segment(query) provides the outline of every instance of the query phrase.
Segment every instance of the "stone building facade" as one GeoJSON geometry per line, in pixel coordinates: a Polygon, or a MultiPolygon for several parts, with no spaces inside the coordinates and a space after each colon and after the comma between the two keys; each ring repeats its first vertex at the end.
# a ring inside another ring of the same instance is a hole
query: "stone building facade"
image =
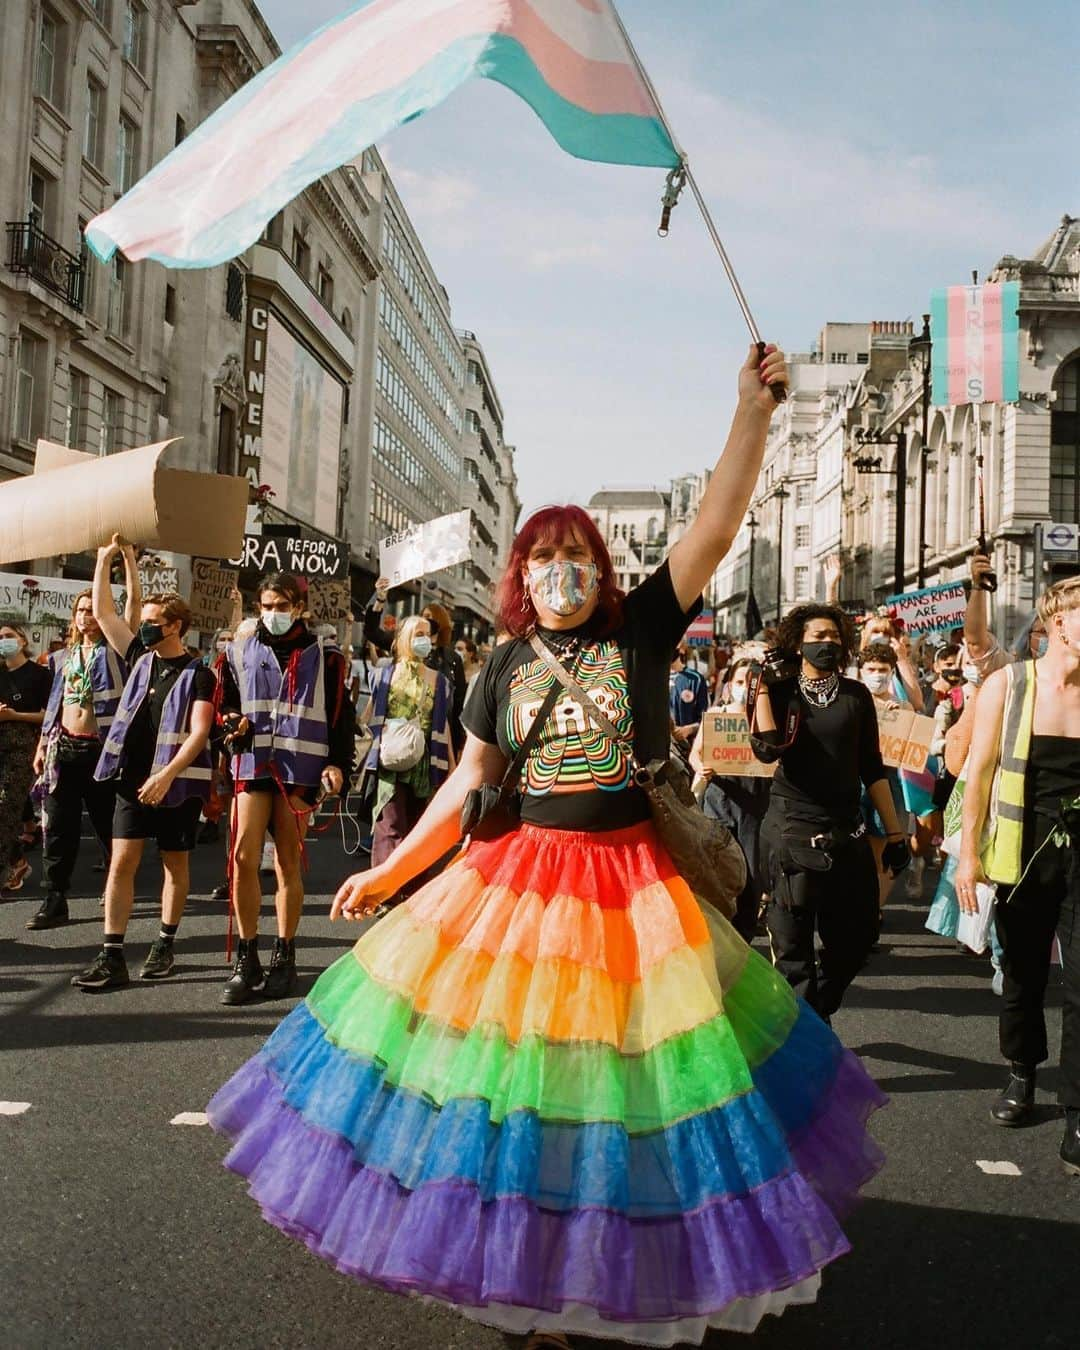
{"type": "Polygon", "coordinates": [[[460,605],[462,624],[469,635],[485,641],[494,634],[494,595],[508,555],[520,512],[513,447],[506,446],[503,431],[503,410],[484,350],[476,334],[466,329],[458,332],[465,358],[465,422],[463,442],[464,484],[462,503],[471,510],[473,551],[471,561],[464,565],[465,586],[460,605]]]}
{"type": "Polygon", "coordinates": [[[667,551],[671,497],[670,492],[656,487],[613,487],[604,487],[592,496],[586,508],[604,539],[612,559],[618,587],[626,592],[637,585],[660,564],[667,551]]]}
{"type": "Polygon", "coordinates": [[[753,572],[756,597],[766,623],[775,619],[778,554],[780,565],[780,613],[799,600],[825,597],[825,559],[838,553],[842,567],[840,599],[853,612],[879,605],[896,590],[896,440],[902,431],[906,444],[903,589],[913,589],[921,579],[928,586],[965,576],[980,527],[980,459],[987,538],[999,579],[992,620],[999,636],[1008,640],[1020,628],[1040,591],[1057,576],[1080,572],[1080,554],[1040,552],[1035,526],[1080,523],[1080,220],[1066,215],[1030,258],[1002,257],[984,280],[1020,282],[1020,395],[1018,403],[927,409],[924,453],[924,353],[910,321],[826,326],[813,352],[792,357],[792,397],[774,420],[753,504],[754,529],[746,522],[716,580],[723,600],[720,626],[741,635],[753,535],[753,572]],[[859,468],[855,460],[879,460],[877,473],[859,468]]]}

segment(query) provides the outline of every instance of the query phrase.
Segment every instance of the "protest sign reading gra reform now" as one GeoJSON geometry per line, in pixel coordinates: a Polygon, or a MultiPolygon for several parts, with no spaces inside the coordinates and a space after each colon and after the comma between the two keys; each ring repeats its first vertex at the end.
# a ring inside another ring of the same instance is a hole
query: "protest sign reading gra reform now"
{"type": "Polygon", "coordinates": [[[745,713],[718,713],[709,711],[703,716],[703,762],[706,768],[719,775],[735,777],[772,777],[776,770],[776,763],[765,764],[755,758],[750,747],[748,723],[745,713]]]}
{"type": "Polygon", "coordinates": [[[470,539],[470,511],[465,510],[443,516],[385,538],[380,545],[380,571],[393,587],[468,560],[471,556],[470,539]]]}
{"type": "Polygon", "coordinates": [[[246,534],[244,538],[243,549],[239,556],[228,559],[229,566],[257,571],[261,575],[277,571],[282,571],[317,579],[336,580],[348,576],[349,558],[348,546],[342,541],[328,538],[292,537],[246,534]]]}
{"type": "Polygon", "coordinates": [[[887,597],[886,603],[903,623],[905,632],[912,640],[937,633],[948,633],[954,628],[963,626],[967,600],[965,585],[961,580],[929,588],[887,597]]]}
{"type": "Polygon", "coordinates": [[[882,759],[886,766],[921,773],[925,768],[934,731],[934,720],[916,713],[911,709],[898,706],[883,706],[875,699],[882,759]]]}

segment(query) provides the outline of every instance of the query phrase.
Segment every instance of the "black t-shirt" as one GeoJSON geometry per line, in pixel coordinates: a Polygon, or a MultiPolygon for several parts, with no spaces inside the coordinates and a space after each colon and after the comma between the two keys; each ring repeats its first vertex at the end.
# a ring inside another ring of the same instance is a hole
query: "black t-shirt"
{"type": "Polygon", "coordinates": [[[786,734],[788,711],[793,703],[799,707],[800,723],[793,746],[781,753],[777,771],[772,781],[771,802],[774,811],[847,824],[857,817],[863,784],[867,787],[886,776],[880,750],[877,718],[872,695],[861,682],[843,677],[834,703],[823,709],[803,698],[796,679],[782,680],[768,687],[777,731],[753,738],[752,745],[757,757],[769,762],[777,758],[775,746],[786,734]]]}
{"type": "MultiPolygon", "coordinates": [[[[571,674],[620,732],[632,738],[639,761],[668,758],[670,739],[668,680],[673,651],[701,605],[700,598],[687,613],[680,608],[666,563],[625,597],[622,624],[606,638],[598,634],[603,622],[595,617],[576,630],[539,634],[564,660],[571,674]]],[[[560,697],[522,773],[524,821],[560,829],[591,831],[619,829],[648,819],[649,809],[644,793],[633,785],[629,757],[589,720],[569,692],[560,697]]],[[[466,729],[485,743],[496,744],[509,760],[520,747],[555,678],[524,639],[501,643],[477,678],[462,716],[466,729]]]]}
{"type": "Polygon", "coordinates": [[[36,713],[44,710],[47,706],[52,684],[52,675],[48,668],[29,660],[13,671],[0,661],[0,703],[6,704],[17,713],[36,713]]]}
{"type": "MultiPolygon", "coordinates": [[[[173,658],[163,658],[154,654],[150,681],[146,696],[134,716],[125,743],[125,763],[120,777],[123,782],[140,786],[150,774],[165,701],[180,673],[190,665],[193,658],[186,653],[173,658]]],[[[207,666],[200,664],[195,671],[193,701],[214,701],[216,677],[207,666]]],[[[128,648],[125,658],[131,669],[148,650],[136,637],[128,648]]]]}

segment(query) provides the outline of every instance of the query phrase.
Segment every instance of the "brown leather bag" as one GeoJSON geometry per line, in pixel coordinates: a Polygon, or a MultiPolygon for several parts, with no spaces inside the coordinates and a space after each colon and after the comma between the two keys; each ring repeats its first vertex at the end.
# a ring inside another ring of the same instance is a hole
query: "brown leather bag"
{"type": "Polygon", "coordinates": [[[658,834],[673,863],[696,896],[717,908],[728,919],[735,913],[737,897],[745,884],[747,875],[745,856],[729,830],[717,821],[705,816],[693,795],[686,769],[672,760],[654,760],[642,766],[637,759],[632,742],[620,733],[534,632],[530,640],[532,648],[579,703],[585,714],[630,758],[636,784],[645,792],[658,834]]]}

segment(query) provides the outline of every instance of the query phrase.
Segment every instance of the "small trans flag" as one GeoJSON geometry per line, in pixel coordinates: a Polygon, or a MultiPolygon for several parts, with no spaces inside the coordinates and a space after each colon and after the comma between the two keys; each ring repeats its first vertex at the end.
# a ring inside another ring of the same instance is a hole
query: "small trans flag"
{"type": "Polygon", "coordinates": [[[935,290],[931,297],[932,379],[932,401],[935,406],[1016,402],[1019,398],[1019,282],[956,286],[935,290]]]}

